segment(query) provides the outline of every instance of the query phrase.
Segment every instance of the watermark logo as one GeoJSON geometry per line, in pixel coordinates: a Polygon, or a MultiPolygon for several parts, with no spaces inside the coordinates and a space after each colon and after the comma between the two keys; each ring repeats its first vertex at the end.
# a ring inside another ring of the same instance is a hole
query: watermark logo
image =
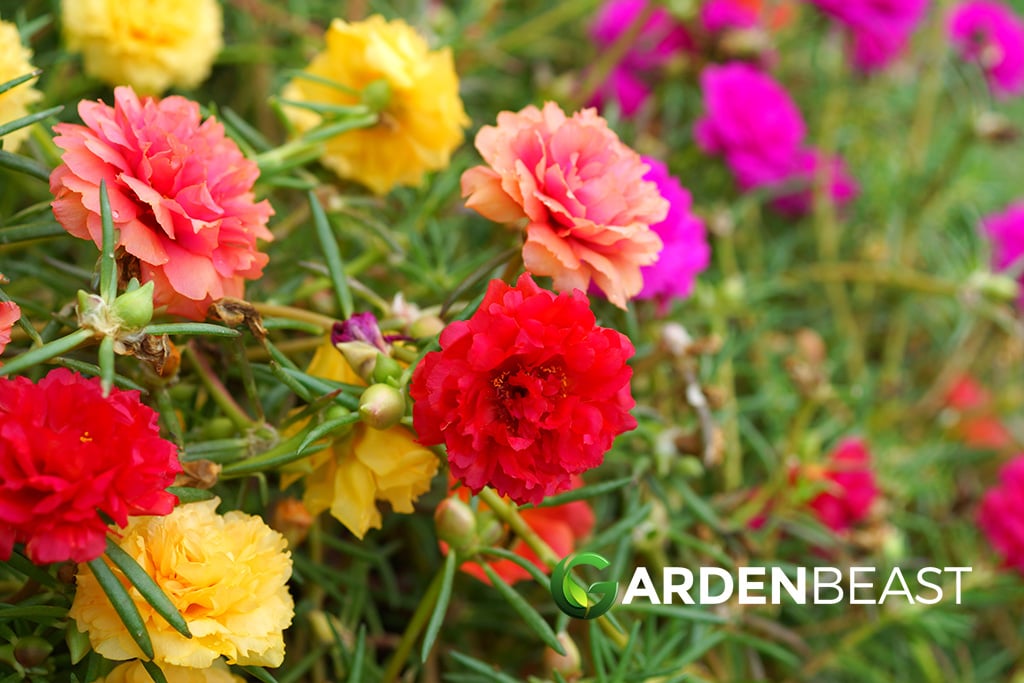
{"type": "Polygon", "coordinates": [[[575,566],[589,566],[602,571],[610,565],[609,561],[599,554],[588,552],[567,556],[553,570],[550,580],[550,588],[554,601],[563,612],[572,617],[582,619],[594,619],[606,613],[615,602],[618,590],[618,583],[614,581],[599,581],[592,584],[585,590],[574,581],[571,572],[575,566]],[[595,604],[591,602],[589,594],[601,596],[595,604]]]}

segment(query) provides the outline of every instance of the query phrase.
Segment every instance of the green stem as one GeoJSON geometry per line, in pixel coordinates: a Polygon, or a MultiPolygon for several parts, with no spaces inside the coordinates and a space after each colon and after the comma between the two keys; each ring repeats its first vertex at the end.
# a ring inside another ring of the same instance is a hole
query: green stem
{"type": "Polygon", "coordinates": [[[397,680],[414,646],[436,605],[444,582],[444,568],[442,567],[435,575],[415,611],[407,626],[395,651],[389,661],[382,677],[382,683],[392,683],[397,680]]]}
{"type": "Polygon", "coordinates": [[[210,393],[213,399],[229,419],[233,421],[240,430],[245,431],[258,427],[259,423],[249,416],[237,403],[220,380],[215,375],[206,360],[195,349],[194,342],[189,342],[183,353],[195,369],[205,387],[210,393]]]}
{"type": "Polygon", "coordinates": [[[11,375],[27,369],[35,365],[40,364],[66,352],[71,351],[83,343],[93,338],[95,334],[94,330],[82,328],[66,336],[25,352],[6,362],[0,368],[0,377],[11,375]]]}

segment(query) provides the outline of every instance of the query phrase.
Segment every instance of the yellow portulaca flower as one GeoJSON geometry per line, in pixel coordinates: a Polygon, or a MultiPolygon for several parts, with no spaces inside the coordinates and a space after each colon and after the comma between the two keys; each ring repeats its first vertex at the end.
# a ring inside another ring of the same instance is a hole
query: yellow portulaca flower
{"type": "MultiPolygon", "coordinates": [[[[13,24],[0,20],[0,84],[27,74],[35,70],[30,62],[32,55],[31,51],[23,46],[17,27],[13,24]]],[[[31,86],[35,82],[35,78],[0,95],[0,125],[29,114],[28,106],[42,98],[41,94],[31,86]]],[[[8,151],[16,150],[28,135],[30,128],[26,127],[13,132],[2,138],[3,148],[8,151]]]]}
{"type": "MultiPolygon", "coordinates": [[[[222,654],[229,663],[277,667],[284,658],[283,630],[291,624],[294,603],[286,587],[293,567],[284,537],[267,526],[261,518],[234,511],[222,515],[216,514],[218,499],[182,505],[166,516],[133,517],[117,542],[156,581],[185,618],[193,637],[188,640],[172,628],[130,584],[117,568],[112,569],[129,590],[150,634],[157,664],[209,668],[222,654]]],[[[79,565],[76,594],[69,613],[81,631],[87,632],[94,651],[111,660],[135,659],[143,656],[87,566],[79,565]]]]}
{"type": "MultiPolygon", "coordinates": [[[[464,140],[463,129],[470,123],[458,93],[458,81],[450,48],[431,51],[423,37],[401,20],[387,21],[377,14],[364,21],[349,23],[335,18],[326,34],[326,50],[315,57],[304,71],[312,76],[339,84],[340,88],[308,78],[296,77],[284,89],[283,98],[296,101],[342,105],[359,104],[361,91],[373,82],[383,106],[379,122],[373,127],[346,132],[328,140],[322,162],[341,177],[362,183],[378,194],[385,194],[397,185],[419,185],[425,172],[447,168],[452,151],[464,140]]],[[[300,133],[321,123],[320,115],[304,109],[285,107],[288,116],[300,133]]]]}
{"type": "MultiPolygon", "coordinates": [[[[169,683],[244,683],[244,679],[231,673],[221,660],[217,660],[214,666],[201,669],[164,664],[159,666],[169,683]]],[[[106,676],[97,680],[96,683],[152,683],[152,679],[140,661],[136,660],[131,662],[119,665],[106,676]]]]}
{"type": "Polygon", "coordinates": [[[83,53],[85,72],[112,85],[130,85],[141,94],[159,94],[171,87],[194,88],[207,78],[214,60],[222,47],[222,10],[217,0],[62,0],[62,18],[65,40],[69,50],[83,53]]]}
{"type": "MultiPolygon", "coordinates": [[[[361,540],[369,528],[381,528],[382,520],[376,501],[387,501],[396,512],[413,513],[413,502],[430,488],[431,481],[438,469],[438,459],[433,453],[416,442],[413,432],[401,425],[384,430],[373,429],[360,422],[355,425],[350,432],[327,448],[298,463],[295,468],[304,472],[305,493],[303,501],[310,512],[315,515],[327,510],[361,540]]],[[[351,369],[340,352],[329,344],[323,344],[317,351],[306,373],[311,375],[344,383],[365,385],[364,381],[351,369]]],[[[282,483],[285,487],[304,475],[293,471],[283,476],[282,483]]]]}

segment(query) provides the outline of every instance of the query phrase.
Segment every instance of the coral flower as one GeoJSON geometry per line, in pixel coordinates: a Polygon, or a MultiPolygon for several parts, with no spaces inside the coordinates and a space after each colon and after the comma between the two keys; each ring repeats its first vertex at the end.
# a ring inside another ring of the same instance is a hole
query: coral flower
{"type": "Polygon", "coordinates": [[[21,316],[20,308],[13,302],[8,301],[6,302],[0,302],[0,354],[2,354],[11,339],[11,332],[14,325],[21,316]]]}
{"type": "Polygon", "coordinates": [[[127,85],[144,94],[159,94],[173,86],[188,89],[196,87],[208,77],[214,60],[222,47],[222,11],[218,0],[62,0],[62,25],[68,49],[83,54],[85,72],[112,85],[127,85]]]}
{"type": "MultiPolygon", "coordinates": [[[[31,51],[23,46],[17,26],[8,22],[0,20],[0,84],[33,72],[34,68],[30,62],[32,55],[31,51]]],[[[29,106],[42,99],[42,94],[33,87],[36,78],[0,94],[0,125],[4,124],[27,115],[29,106]]],[[[6,151],[15,151],[30,133],[30,127],[24,127],[3,137],[3,146],[6,151]]]]}
{"type": "Polygon", "coordinates": [[[626,363],[635,351],[629,340],[617,331],[597,326],[585,295],[580,290],[557,296],[537,286],[528,274],[523,274],[513,288],[498,280],[492,281],[478,310],[467,320],[450,323],[440,335],[441,351],[431,352],[421,360],[413,375],[410,392],[414,400],[413,422],[423,444],[446,444],[451,473],[475,492],[489,485],[518,503],[536,502],[571,487],[572,476],[599,465],[617,435],[637,426],[629,411],[635,405],[630,392],[631,369],[626,363]]]}
{"type": "Polygon", "coordinates": [[[1000,470],[998,484],[984,494],[982,499],[977,518],[978,525],[999,554],[1003,557],[1006,566],[1013,568],[1024,574],[1024,525],[1020,524],[1024,516],[1024,454],[1018,454],[1000,470]]]}
{"type": "Polygon", "coordinates": [[[78,109],[85,125],[57,124],[55,143],[64,150],[61,163],[50,176],[54,214],[66,230],[74,236],[102,244],[99,186],[105,179],[119,245],[129,256],[122,271],[155,284],[154,305],[167,307],[168,312],[201,321],[214,299],[243,296],[244,280],[259,277],[268,258],[256,250],[256,239],[273,239],[265,224],[273,211],[267,201],[255,203],[252,188],[259,172],[255,163],[246,159],[213,118],[201,122],[198,104],[177,96],[140,100],[129,87],[116,88],[113,108],[98,102],[81,102],[78,109]]]}
{"type": "Polygon", "coordinates": [[[1002,3],[986,0],[972,0],[956,5],[951,14],[948,27],[951,40],[964,60],[978,63],[984,71],[995,94],[1002,97],[1024,93],[1024,20],[1008,6],[1002,3]]]}
{"type": "Polygon", "coordinates": [[[644,161],[651,167],[644,179],[656,183],[660,193],[670,203],[670,209],[664,221],[651,226],[661,239],[664,245],[658,261],[654,264],[642,268],[643,288],[636,298],[657,298],[665,300],[672,298],[685,298],[692,292],[697,275],[707,268],[710,260],[710,248],[707,242],[703,221],[692,213],[692,202],[690,194],[659,160],[644,157],[644,161]]]}
{"type": "Polygon", "coordinates": [[[854,64],[858,69],[868,72],[884,68],[902,54],[911,35],[924,19],[930,0],[810,0],[814,5],[848,29],[852,35],[854,64]]]}
{"type": "Polygon", "coordinates": [[[104,515],[123,528],[131,515],[165,515],[171,511],[177,499],[165,491],[181,470],[175,445],[159,437],[156,412],[139,402],[139,392],[114,389],[104,399],[98,378],[88,378],[58,367],[35,385],[25,377],[0,378],[0,559],[9,558],[14,542],[25,542],[29,558],[38,564],[69,560],[84,562],[94,559],[104,552],[107,529],[104,515]]]}
{"type": "Polygon", "coordinates": [[[694,135],[699,147],[707,153],[722,155],[742,190],[773,189],[773,203],[781,212],[792,215],[806,213],[811,206],[813,182],[818,174],[827,172],[830,180],[828,190],[833,201],[841,205],[854,197],[858,189],[840,159],[828,157],[805,145],[806,128],[801,114],[787,92],[771,77],[746,64],[732,63],[706,68],[701,75],[701,86],[704,97],[706,113],[695,125],[694,135]]]}
{"type": "Polygon", "coordinates": [[[1018,304],[1024,310],[1024,201],[1019,201],[1009,205],[1004,212],[987,216],[982,221],[982,228],[991,245],[992,251],[992,267],[999,271],[1008,271],[1014,275],[1021,288],[1018,304]]]}
{"type": "Polygon", "coordinates": [[[836,532],[847,530],[866,517],[878,494],[878,490],[871,464],[871,456],[864,441],[857,438],[844,439],[832,452],[824,467],[806,471],[803,475],[813,480],[820,480],[826,488],[809,502],[810,507],[821,522],[836,532]]]}
{"type": "Polygon", "coordinates": [[[650,226],[665,219],[669,203],[659,194],[656,185],[642,178],[648,169],[638,154],[623,144],[594,109],[587,109],[568,117],[555,103],[547,102],[542,111],[531,105],[518,113],[500,112],[497,126],[483,126],[474,143],[488,165],[471,168],[462,175],[462,193],[467,205],[491,220],[508,223],[526,220],[526,240],[522,251],[525,268],[533,274],[552,276],[557,291],[585,290],[592,281],[616,305],[625,309],[626,301],[640,292],[643,284],[640,268],[656,262],[663,243],[650,226]]]}
{"type": "MultiPolygon", "coordinates": [[[[382,87],[384,102],[371,102],[372,106],[381,108],[379,122],[372,127],[345,132],[328,140],[322,162],[341,177],[362,183],[378,194],[385,194],[397,185],[419,186],[426,172],[447,168],[451,153],[464,141],[463,129],[470,124],[458,92],[459,83],[450,49],[430,50],[423,37],[402,20],[387,21],[378,14],[363,21],[350,23],[335,18],[326,34],[326,50],[314,58],[304,71],[310,78],[295,77],[282,92],[285,99],[318,104],[350,106],[362,102],[359,93],[369,86],[382,87]]],[[[295,107],[285,107],[286,114],[300,133],[312,128],[323,121],[317,113],[295,107]]]]}
{"type": "MultiPolygon", "coordinates": [[[[418,444],[408,428],[398,425],[385,430],[377,430],[359,421],[347,435],[292,468],[302,473],[289,472],[281,482],[285,486],[303,476],[305,488],[303,500],[309,512],[315,515],[327,511],[360,539],[372,528],[380,528],[383,521],[376,501],[387,501],[396,512],[410,513],[414,511],[413,504],[419,496],[427,491],[439,465],[438,458],[429,450],[418,444]]],[[[366,385],[336,348],[326,343],[318,348],[306,372],[313,376],[349,384],[366,385]]]]}
{"type": "MultiPolygon", "coordinates": [[[[233,510],[221,516],[215,512],[220,500],[214,499],[180,506],[166,517],[134,517],[117,542],[154,579],[185,619],[193,638],[186,638],[173,629],[135,589],[130,592],[151,639],[157,664],[201,668],[210,667],[222,655],[232,664],[279,667],[284,657],[283,630],[291,624],[294,604],[286,586],[293,567],[285,539],[257,517],[233,510]]],[[[69,613],[80,631],[87,633],[94,650],[108,659],[123,660],[144,657],[88,567],[79,565],[75,597],[69,613]]],[[[116,567],[111,569],[127,588],[131,585],[116,567]]]]}
{"type": "Polygon", "coordinates": [[[996,415],[994,401],[990,392],[974,378],[969,375],[963,375],[956,380],[945,395],[945,406],[952,410],[958,419],[953,426],[953,433],[963,441],[964,445],[974,448],[1002,450],[1012,445],[1013,441],[1011,434],[996,415]]]}
{"type": "MultiPolygon", "coordinates": [[[[167,664],[159,665],[168,683],[245,683],[242,678],[231,673],[222,661],[218,660],[218,665],[205,668],[182,667],[167,664]]],[[[95,683],[152,683],[152,679],[140,661],[136,660],[118,666],[104,677],[97,679],[95,683]]]]}

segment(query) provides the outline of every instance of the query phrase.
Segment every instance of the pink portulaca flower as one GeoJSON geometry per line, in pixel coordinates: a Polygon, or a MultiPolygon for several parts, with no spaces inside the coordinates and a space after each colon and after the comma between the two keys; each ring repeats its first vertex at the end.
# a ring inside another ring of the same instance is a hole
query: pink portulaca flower
{"type": "Polygon", "coordinates": [[[260,172],[254,162],[247,160],[215,119],[201,120],[198,104],[177,96],[161,99],[139,98],[130,87],[115,88],[113,108],[101,102],[80,102],[79,113],[85,125],[57,124],[55,143],[64,150],[62,162],[49,177],[56,218],[70,234],[102,244],[99,185],[105,180],[118,242],[130,259],[122,264],[122,271],[154,284],[154,303],[171,313],[197,320],[204,318],[210,303],[225,296],[242,297],[245,280],[259,277],[269,257],[257,251],[256,239],[272,240],[266,224],[273,211],[267,201],[255,202],[252,187],[260,172]]]}
{"type": "Polygon", "coordinates": [[[696,124],[694,133],[697,144],[705,153],[722,155],[742,190],[750,191],[768,188],[773,190],[773,203],[778,210],[789,215],[799,215],[807,212],[811,206],[813,182],[819,173],[828,172],[830,177],[829,189],[833,201],[841,205],[854,197],[858,189],[840,159],[827,157],[805,145],[806,130],[802,115],[784,88],[769,76],[746,64],[732,63],[707,68],[700,74],[706,113],[696,124]]]}
{"type": "Polygon", "coordinates": [[[707,242],[703,221],[691,212],[692,206],[691,195],[660,161],[652,158],[644,157],[643,161],[651,167],[644,178],[656,184],[660,193],[669,203],[669,211],[666,219],[650,227],[658,234],[664,245],[657,263],[641,268],[643,288],[636,298],[658,298],[663,300],[687,297],[692,291],[698,274],[707,268],[710,258],[710,248],[707,242]]]}
{"type": "Polygon", "coordinates": [[[950,16],[948,27],[950,38],[960,55],[965,60],[978,63],[985,73],[995,94],[1001,98],[1024,93],[1024,20],[1009,7],[1000,2],[985,0],[972,0],[955,6],[950,16]]]}
{"type": "Polygon", "coordinates": [[[526,239],[522,251],[524,264],[529,273],[553,277],[554,288],[561,292],[586,291],[592,282],[616,305],[625,309],[627,300],[639,293],[643,285],[640,268],[655,263],[662,248],[661,238],[649,227],[665,219],[669,206],[654,184],[643,179],[648,169],[638,154],[620,140],[593,108],[566,115],[557,105],[548,101],[542,110],[531,105],[519,112],[500,112],[495,126],[482,126],[474,143],[487,164],[468,169],[460,179],[466,206],[497,222],[525,224],[526,239]]]}
{"type": "Polygon", "coordinates": [[[996,550],[1003,558],[1006,565],[1024,574],[1024,525],[1021,521],[1024,517],[1024,454],[1019,454],[1003,467],[999,476],[1000,483],[987,492],[982,499],[977,521],[979,526],[996,550]]]}
{"type": "Polygon", "coordinates": [[[1022,289],[1018,303],[1024,310],[1024,200],[1011,204],[1004,212],[985,217],[982,221],[982,227],[991,244],[992,252],[992,267],[998,271],[1009,271],[1014,274],[1022,289]]]}
{"type": "Polygon", "coordinates": [[[866,72],[882,69],[902,54],[910,37],[925,16],[930,0],[809,0],[819,9],[847,28],[851,35],[853,44],[853,60],[856,67],[866,72]]]}
{"type": "Polygon", "coordinates": [[[735,0],[710,0],[701,7],[700,14],[701,25],[708,33],[716,33],[732,29],[742,29],[756,27],[759,23],[759,11],[756,6],[735,0]]]}
{"type": "MultiPolygon", "coordinates": [[[[611,71],[608,78],[596,94],[592,106],[615,100],[625,116],[634,116],[651,96],[653,82],[658,70],[664,68],[676,55],[693,48],[693,42],[685,29],[665,8],[657,7],[651,14],[620,62],[611,71]]],[[[625,31],[635,23],[647,6],[647,0],[610,0],[602,6],[590,31],[591,36],[600,49],[605,50],[617,42],[625,31]]]]}
{"type": "Polygon", "coordinates": [[[867,517],[878,494],[878,488],[871,464],[871,457],[865,442],[858,438],[848,438],[839,443],[822,469],[804,473],[809,479],[822,481],[827,488],[810,501],[809,505],[822,524],[837,532],[845,531],[867,517]]]}

